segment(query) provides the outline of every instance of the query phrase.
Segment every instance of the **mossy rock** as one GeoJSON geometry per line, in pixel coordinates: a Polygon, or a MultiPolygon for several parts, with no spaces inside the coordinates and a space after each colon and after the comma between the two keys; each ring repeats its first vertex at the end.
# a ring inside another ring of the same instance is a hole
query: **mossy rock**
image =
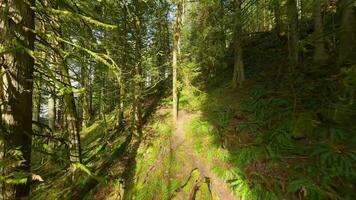
{"type": "Polygon", "coordinates": [[[195,185],[199,182],[200,176],[200,171],[198,169],[194,169],[191,173],[191,175],[187,183],[183,189],[183,191],[187,193],[191,192],[191,191],[194,186],[195,185]]]}
{"type": "Polygon", "coordinates": [[[315,133],[316,123],[315,124],[316,120],[315,114],[307,112],[305,113],[301,113],[296,119],[293,123],[292,137],[296,139],[300,139],[306,137],[313,137],[315,133]]]}

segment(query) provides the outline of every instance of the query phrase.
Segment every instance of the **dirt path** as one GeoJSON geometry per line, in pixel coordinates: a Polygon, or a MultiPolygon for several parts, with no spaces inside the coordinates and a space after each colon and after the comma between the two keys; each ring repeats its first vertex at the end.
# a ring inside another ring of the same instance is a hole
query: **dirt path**
{"type": "Polygon", "coordinates": [[[190,139],[185,136],[184,128],[185,124],[188,124],[194,117],[199,114],[194,114],[188,113],[184,111],[180,111],[177,124],[175,133],[171,139],[171,147],[174,152],[178,147],[182,147],[183,151],[187,158],[189,158],[191,162],[190,170],[194,169],[198,169],[202,175],[209,178],[211,183],[211,189],[212,193],[217,195],[220,200],[238,200],[232,193],[226,183],[221,180],[213,174],[210,166],[200,157],[193,150],[193,143],[190,139]]]}

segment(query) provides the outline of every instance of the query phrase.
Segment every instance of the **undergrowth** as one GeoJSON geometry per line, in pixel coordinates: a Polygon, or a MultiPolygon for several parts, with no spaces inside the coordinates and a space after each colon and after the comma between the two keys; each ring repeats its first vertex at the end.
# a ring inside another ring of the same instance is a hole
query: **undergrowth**
{"type": "MultiPolygon", "coordinates": [[[[356,70],[352,68],[346,73],[342,72],[336,80],[331,73],[321,75],[316,72],[304,73],[296,72],[292,77],[283,67],[284,59],[267,57],[262,55],[258,58],[271,59],[262,63],[255,57],[248,61],[250,65],[249,74],[250,78],[242,87],[234,92],[229,86],[227,76],[219,76],[205,85],[196,89],[185,88],[182,92],[183,97],[182,108],[194,111],[201,110],[201,115],[192,121],[186,130],[194,140],[196,151],[211,162],[215,173],[229,184],[234,192],[243,199],[356,199],[355,192],[356,176],[355,165],[356,161],[355,138],[356,128],[355,124],[356,110],[355,95],[350,88],[354,86],[356,76],[352,75],[356,70]],[[281,73],[275,75],[276,67],[281,68],[281,73]]],[[[264,52],[258,51],[259,54],[268,54],[268,51],[264,52]]],[[[304,66],[309,69],[314,66],[304,66]]]]}
{"type": "Polygon", "coordinates": [[[100,182],[106,182],[105,177],[97,177],[96,174],[101,165],[110,154],[122,144],[126,136],[125,133],[111,137],[118,132],[115,128],[116,114],[116,110],[106,115],[104,119],[95,121],[91,126],[83,128],[81,135],[84,149],[82,149],[83,155],[83,164],[75,163],[77,164],[64,163],[60,161],[64,160],[59,157],[65,156],[68,149],[63,149],[59,150],[57,147],[47,146],[42,147],[41,151],[34,151],[35,154],[41,153],[48,156],[38,164],[38,168],[35,162],[33,169],[33,173],[41,175],[41,178],[45,181],[36,183],[33,188],[34,188],[31,199],[71,199],[71,195],[73,188],[85,183],[88,178],[94,178],[100,182]]]}

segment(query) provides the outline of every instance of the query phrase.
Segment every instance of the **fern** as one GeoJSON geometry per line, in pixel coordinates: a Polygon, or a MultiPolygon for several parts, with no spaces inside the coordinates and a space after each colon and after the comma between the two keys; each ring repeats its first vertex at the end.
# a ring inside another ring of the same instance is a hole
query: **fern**
{"type": "Polygon", "coordinates": [[[314,150],[311,155],[313,157],[317,160],[317,164],[323,174],[328,178],[338,176],[351,177],[355,177],[354,164],[356,161],[356,155],[354,151],[347,149],[341,149],[345,147],[340,145],[328,144],[320,144],[315,146],[314,150]]]}

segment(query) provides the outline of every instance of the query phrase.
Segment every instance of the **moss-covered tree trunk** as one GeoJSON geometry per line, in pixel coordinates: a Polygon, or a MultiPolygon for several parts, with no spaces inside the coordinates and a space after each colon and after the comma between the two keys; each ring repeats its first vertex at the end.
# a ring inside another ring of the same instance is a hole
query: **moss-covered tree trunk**
{"type": "Polygon", "coordinates": [[[2,57],[1,68],[5,69],[5,73],[2,77],[4,95],[2,102],[3,103],[2,124],[6,129],[4,136],[4,147],[6,159],[15,161],[21,159],[25,160],[21,165],[7,165],[4,172],[8,179],[14,178],[12,173],[24,173],[25,183],[21,184],[9,184],[6,180],[0,184],[5,185],[3,193],[5,195],[4,199],[20,199],[27,198],[30,192],[31,174],[31,155],[32,133],[32,104],[33,82],[34,60],[27,52],[34,50],[34,43],[35,35],[30,30],[36,28],[34,23],[35,15],[31,7],[35,5],[35,0],[25,0],[21,1],[13,0],[6,0],[1,2],[0,7],[1,11],[0,22],[0,39],[5,48],[10,51],[2,57]],[[21,158],[13,155],[15,148],[21,153],[21,158]]]}

